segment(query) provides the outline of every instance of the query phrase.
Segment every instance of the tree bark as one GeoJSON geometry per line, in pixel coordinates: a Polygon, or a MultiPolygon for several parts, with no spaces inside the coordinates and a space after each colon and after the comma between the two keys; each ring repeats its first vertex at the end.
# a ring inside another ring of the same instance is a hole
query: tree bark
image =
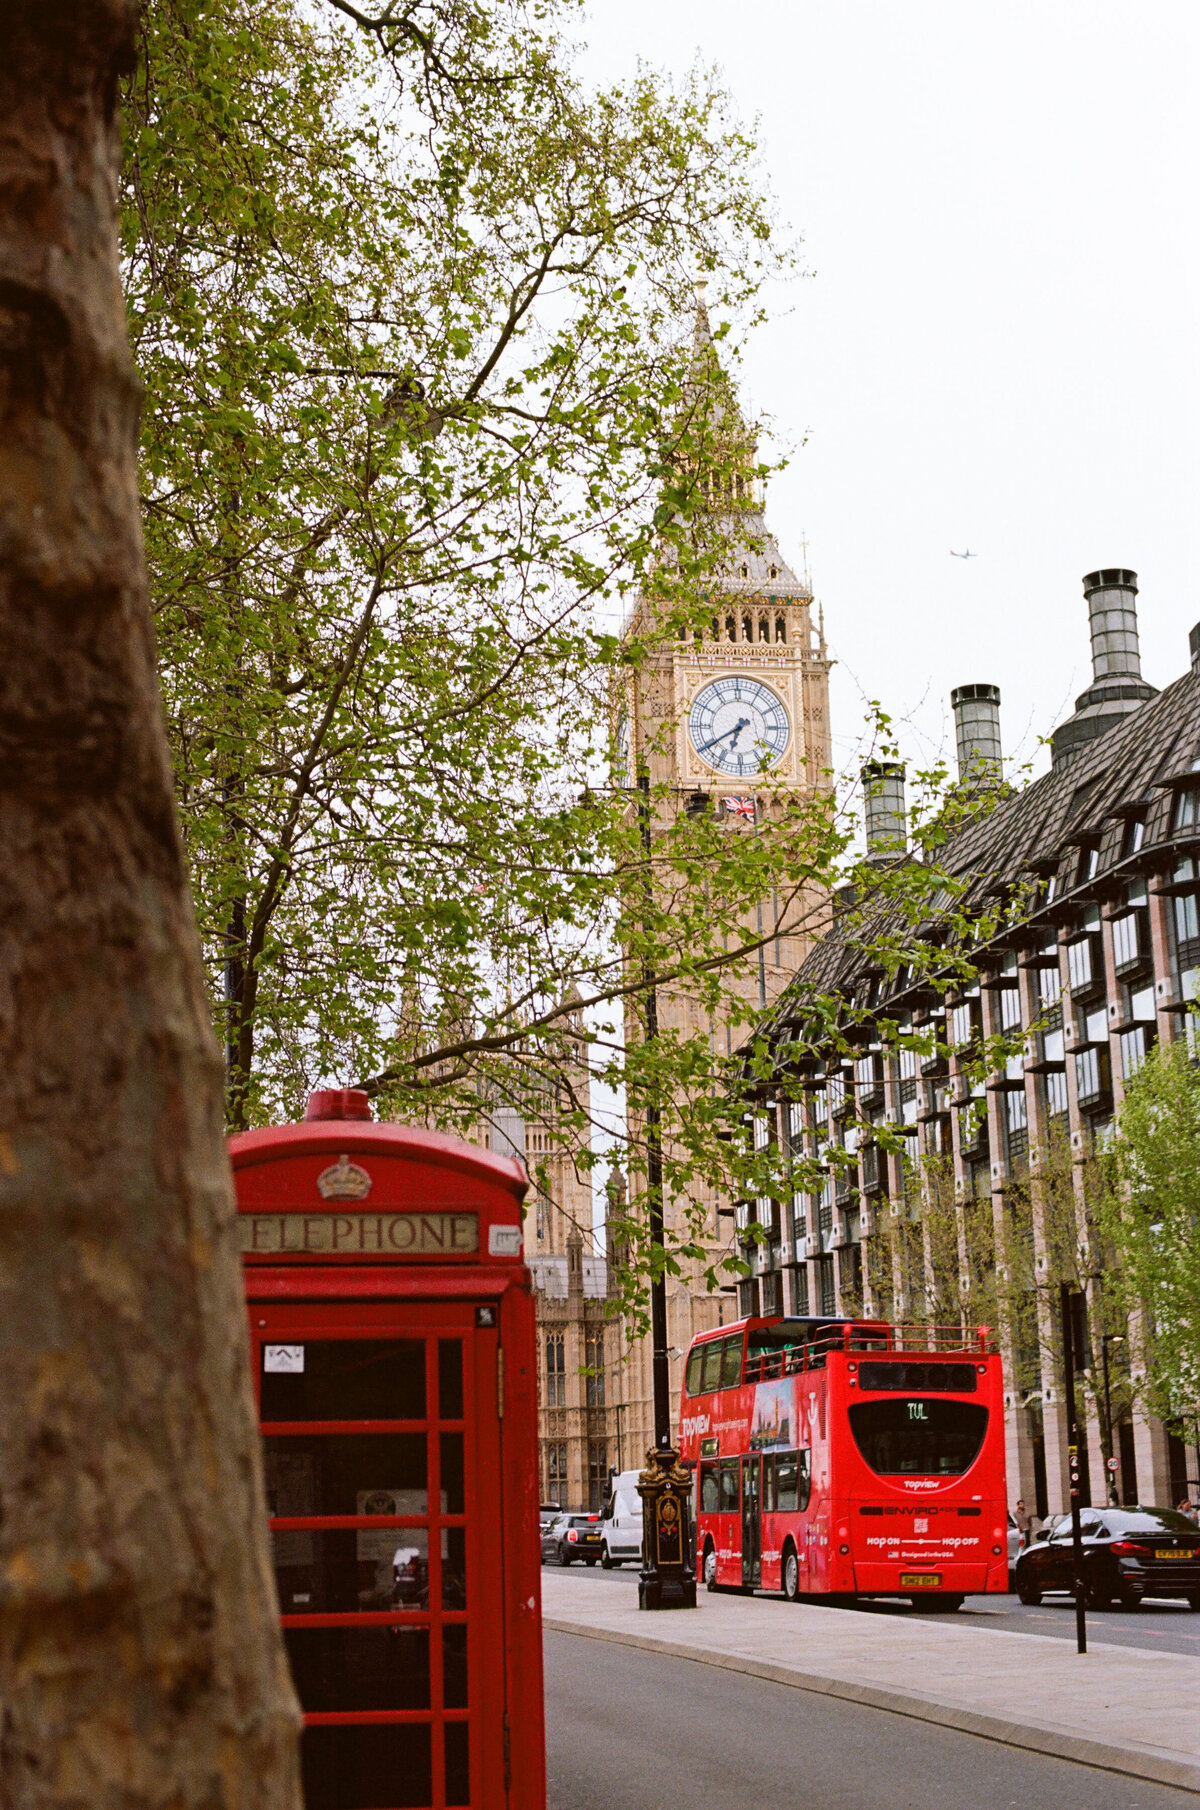
{"type": "Polygon", "coordinates": [[[6,1810],[298,1810],[297,1714],[277,1623],[222,1119],[222,1075],[206,1004],[161,720],[134,478],[138,391],[126,341],[116,254],[117,80],[133,56],[133,0],[0,0],[0,1098],[0,1802],[6,1810]]]}

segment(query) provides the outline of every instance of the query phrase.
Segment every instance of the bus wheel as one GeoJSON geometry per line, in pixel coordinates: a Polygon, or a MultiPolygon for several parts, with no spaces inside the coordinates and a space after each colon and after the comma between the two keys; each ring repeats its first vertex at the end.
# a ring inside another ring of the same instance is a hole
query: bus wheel
{"type": "Polygon", "coordinates": [[[782,1570],[783,1594],[789,1602],[799,1601],[799,1570],[798,1559],[795,1549],[789,1543],[784,1552],[782,1570]]]}
{"type": "Polygon", "coordinates": [[[926,1596],[914,1597],[910,1599],[916,1607],[922,1606],[928,1611],[936,1613],[946,1613],[957,1612],[963,1604],[964,1595],[959,1593],[937,1592],[926,1596]]]}
{"type": "Polygon", "coordinates": [[[715,1592],[717,1588],[716,1577],[716,1556],[714,1547],[711,1543],[706,1546],[703,1561],[703,1574],[706,1589],[710,1592],[715,1592]]]}

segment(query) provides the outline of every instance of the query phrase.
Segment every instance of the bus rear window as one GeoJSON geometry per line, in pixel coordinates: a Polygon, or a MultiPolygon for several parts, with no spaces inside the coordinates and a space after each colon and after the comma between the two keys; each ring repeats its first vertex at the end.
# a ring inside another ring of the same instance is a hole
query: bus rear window
{"type": "Polygon", "coordinates": [[[849,1410],[850,1427],[859,1452],[872,1471],[882,1475],[955,1476],[967,1471],[980,1452],[988,1418],[987,1408],[962,1402],[914,1398],[855,1403],[849,1410]]]}
{"type": "Polygon", "coordinates": [[[687,1363],[685,1379],[685,1391],[690,1396],[694,1396],[700,1393],[701,1383],[701,1373],[704,1351],[705,1347],[697,1346],[690,1352],[687,1363]]]}
{"type": "Polygon", "coordinates": [[[977,1390],[977,1372],[973,1363],[908,1362],[864,1362],[859,1366],[859,1386],[865,1390],[892,1391],[914,1393],[929,1391],[970,1393],[977,1390]]]}

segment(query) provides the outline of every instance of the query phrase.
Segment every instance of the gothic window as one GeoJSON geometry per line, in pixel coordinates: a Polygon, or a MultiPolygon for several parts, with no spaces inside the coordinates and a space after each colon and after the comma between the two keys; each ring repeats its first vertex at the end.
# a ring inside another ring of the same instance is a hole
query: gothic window
{"type": "Polygon", "coordinates": [[[749,577],[748,566],[743,564],[740,569],[740,574],[743,579],[747,579],[749,577]]]}
{"type": "Polygon", "coordinates": [[[775,626],[775,639],[777,643],[786,643],[787,638],[786,629],[786,622],[784,616],[777,616],[775,626]]]}
{"type": "Polygon", "coordinates": [[[736,621],[734,615],[729,615],[726,619],[726,631],[727,637],[730,642],[735,642],[737,637],[736,630],[736,621]]]}
{"type": "Polygon", "coordinates": [[[770,641],[769,622],[766,617],[759,618],[758,631],[758,638],[760,643],[765,643],[770,641]]]}
{"type": "Polygon", "coordinates": [[[778,577],[778,567],[774,564],[769,565],[769,577],[773,580],[778,577]]]}
{"type": "Polygon", "coordinates": [[[605,1405],[604,1332],[602,1328],[586,1337],[585,1348],[587,1373],[586,1384],[586,1402],[588,1407],[600,1407],[605,1405]]]}
{"type": "Polygon", "coordinates": [[[566,1405],[565,1379],[565,1354],[564,1335],[560,1333],[548,1334],[545,1342],[546,1354],[546,1406],[551,1407],[562,1407],[566,1405]]]}
{"type": "Polygon", "coordinates": [[[748,614],[742,618],[742,637],[745,642],[753,642],[754,637],[753,632],[753,624],[752,619],[748,614]]]}
{"type": "Polygon", "coordinates": [[[546,1480],[547,1500],[561,1505],[566,1503],[568,1498],[567,1471],[567,1447],[565,1442],[551,1442],[546,1445],[546,1480]]]}
{"type": "Polygon", "coordinates": [[[599,1514],[603,1502],[608,1492],[608,1457],[606,1441],[588,1441],[588,1511],[599,1514]]]}

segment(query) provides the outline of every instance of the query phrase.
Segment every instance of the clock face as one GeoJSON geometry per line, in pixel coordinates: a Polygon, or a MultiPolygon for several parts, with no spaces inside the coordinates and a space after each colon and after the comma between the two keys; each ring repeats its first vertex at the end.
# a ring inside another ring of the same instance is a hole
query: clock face
{"type": "Polygon", "coordinates": [[[788,713],[778,696],[762,682],[745,676],[730,676],[706,685],[695,698],[688,719],[688,734],[695,753],[725,774],[742,777],[754,775],[776,764],[787,749],[790,736],[788,713]]]}

